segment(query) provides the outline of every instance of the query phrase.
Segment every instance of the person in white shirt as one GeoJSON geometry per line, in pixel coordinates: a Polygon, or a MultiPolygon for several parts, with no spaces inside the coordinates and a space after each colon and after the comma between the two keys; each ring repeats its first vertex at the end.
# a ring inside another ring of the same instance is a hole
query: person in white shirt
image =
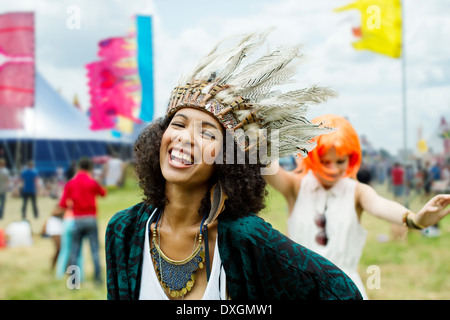
{"type": "Polygon", "coordinates": [[[325,126],[335,128],[332,133],[321,135],[314,139],[318,146],[298,162],[301,173],[284,171],[280,167],[277,174],[265,177],[267,181],[286,198],[289,210],[288,231],[291,239],[320,254],[338,266],[355,282],[364,298],[368,298],[357,269],[366,239],[366,231],[360,224],[361,215],[364,211],[386,221],[411,228],[421,229],[435,224],[450,212],[446,207],[450,204],[450,195],[437,195],[425,204],[422,209],[414,213],[399,203],[381,197],[371,186],[357,181],[356,176],[361,163],[362,154],[358,135],[352,126],[345,118],[334,115],[325,115],[311,120],[315,123],[321,123],[325,126]]]}

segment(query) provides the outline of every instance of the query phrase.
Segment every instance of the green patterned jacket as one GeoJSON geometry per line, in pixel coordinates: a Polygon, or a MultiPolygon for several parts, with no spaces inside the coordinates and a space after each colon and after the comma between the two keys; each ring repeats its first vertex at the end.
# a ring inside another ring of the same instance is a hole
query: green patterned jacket
{"type": "MultiPolygon", "coordinates": [[[[219,252],[225,269],[228,292],[231,299],[260,300],[326,299],[363,299],[356,286],[348,276],[325,258],[294,242],[276,230],[271,225],[255,215],[251,214],[235,221],[219,217],[218,230],[218,242],[219,252]]],[[[146,223],[150,216],[152,208],[143,202],[114,214],[108,225],[106,233],[107,290],[109,299],[122,299],[135,300],[139,298],[143,251],[146,228],[146,223]]]]}

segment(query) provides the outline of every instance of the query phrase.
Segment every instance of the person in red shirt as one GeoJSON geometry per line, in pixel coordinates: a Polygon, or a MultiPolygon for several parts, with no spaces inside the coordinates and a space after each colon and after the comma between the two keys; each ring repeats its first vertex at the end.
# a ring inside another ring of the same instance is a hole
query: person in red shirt
{"type": "Polygon", "coordinates": [[[99,244],[98,237],[96,196],[106,196],[106,190],[95,180],[91,176],[91,172],[93,168],[93,162],[88,158],[81,158],[78,163],[78,170],[75,176],[65,185],[62,197],[60,200],[57,210],[72,209],[75,222],[74,228],[72,231],[72,242],[68,262],[68,266],[75,265],[80,254],[81,243],[84,238],[88,238],[93,258],[95,277],[96,282],[101,283],[101,272],[99,254],[99,244]]]}
{"type": "MultiPolygon", "coordinates": [[[[405,172],[402,166],[397,162],[395,162],[391,170],[391,180],[394,196],[395,201],[400,201],[405,192],[404,187],[405,172]]],[[[396,240],[405,240],[407,233],[407,228],[403,226],[400,226],[396,224],[391,224],[391,230],[392,238],[396,240]]]]}
{"type": "Polygon", "coordinates": [[[393,188],[394,195],[396,199],[402,196],[404,191],[403,189],[404,187],[404,171],[402,167],[401,167],[399,163],[395,163],[392,169],[391,170],[391,176],[393,188]]]}

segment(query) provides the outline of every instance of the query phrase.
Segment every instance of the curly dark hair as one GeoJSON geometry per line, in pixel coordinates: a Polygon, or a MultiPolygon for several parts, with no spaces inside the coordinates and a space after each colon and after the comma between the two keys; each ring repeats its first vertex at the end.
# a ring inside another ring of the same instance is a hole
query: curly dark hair
{"type": "MultiPolygon", "coordinates": [[[[250,213],[258,214],[265,206],[264,200],[267,193],[266,186],[266,182],[261,174],[262,164],[249,164],[247,153],[245,163],[240,165],[243,161],[237,162],[238,152],[234,152],[234,156],[233,163],[226,163],[226,139],[223,139],[223,161],[217,161],[215,173],[210,182],[210,187],[220,181],[224,191],[228,198],[225,204],[225,210],[220,216],[221,219],[235,219],[250,213]]],[[[162,137],[171,120],[168,116],[156,120],[142,131],[136,141],[134,146],[135,170],[139,185],[143,193],[143,201],[148,204],[156,207],[163,208],[167,205],[168,200],[165,194],[165,179],[162,174],[160,167],[159,156],[162,137]]],[[[210,210],[209,191],[205,196],[199,209],[199,213],[202,215],[210,210]]],[[[237,150],[238,146],[234,143],[234,150],[237,150]]]]}

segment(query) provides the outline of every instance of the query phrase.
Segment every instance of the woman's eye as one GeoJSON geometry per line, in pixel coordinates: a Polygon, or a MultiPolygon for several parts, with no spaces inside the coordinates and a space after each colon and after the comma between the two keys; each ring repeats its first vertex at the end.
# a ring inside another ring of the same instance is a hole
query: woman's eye
{"type": "Polygon", "coordinates": [[[208,131],[203,131],[205,132],[202,132],[203,137],[207,138],[211,140],[215,140],[215,135],[212,133],[208,131]]]}
{"type": "Polygon", "coordinates": [[[172,125],[177,127],[184,128],[184,125],[181,123],[172,123],[172,125]]]}

